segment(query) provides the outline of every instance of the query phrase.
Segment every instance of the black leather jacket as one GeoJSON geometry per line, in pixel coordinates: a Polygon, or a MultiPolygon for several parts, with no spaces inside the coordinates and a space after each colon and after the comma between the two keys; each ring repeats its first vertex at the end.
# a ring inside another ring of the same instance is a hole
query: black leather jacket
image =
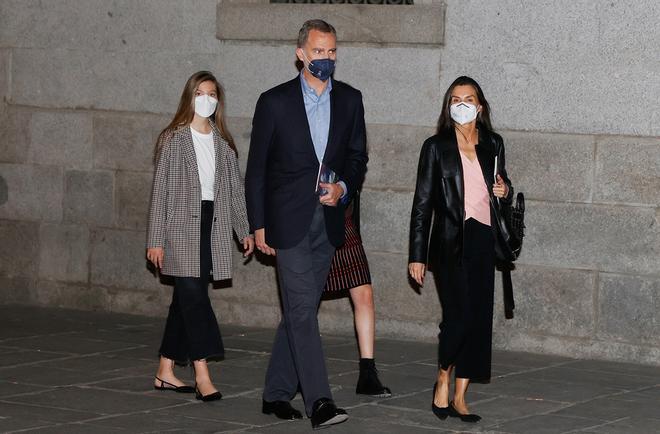
{"type": "MultiPolygon", "coordinates": [[[[463,171],[455,133],[453,129],[438,133],[425,141],[422,148],[418,168],[416,188],[411,215],[409,253],[409,262],[434,263],[447,263],[460,264],[462,256],[464,220],[464,192],[463,171]],[[429,244],[429,231],[431,235],[429,244]]],[[[498,155],[498,172],[509,187],[508,196],[499,200],[509,204],[513,196],[513,189],[506,173],[503,140],[498,134],[485,132],[482,127],[479,134],[479,143],[476,147],[477,156],[484,175],[484,179],[491,196],[491,222],[495,222],[498,205],[492,194],[492,185],[494,181],[494,172],[495,156],[498,155]]],[[[495,223],[490,226],[495,228],[495,223]]]]}

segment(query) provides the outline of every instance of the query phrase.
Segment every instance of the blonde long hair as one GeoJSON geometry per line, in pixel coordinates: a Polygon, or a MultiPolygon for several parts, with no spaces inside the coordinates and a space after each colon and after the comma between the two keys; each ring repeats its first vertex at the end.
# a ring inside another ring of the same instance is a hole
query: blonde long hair
{"type": "Polygon", "coordinates": [[[158,137],[155,148],[154,157],[156,159],[165,141],[171,137],[175,131],[190,124],[194,116],[194,100],[195,94],[201,83],[207,81],[213,82],[216,86],[218,103],[215,112],[209,117],[216,125],[222,138],[226,140],[231,149],[237,154],[237,150],[233,138],[226,125],[224,113],[225,111],[225,96],[224,89],[214,75],[208,71],[200,71],[195,73],[187,80],[182,93],[177,110],[173,118],[166,128],[162,130],[158,137]]]}

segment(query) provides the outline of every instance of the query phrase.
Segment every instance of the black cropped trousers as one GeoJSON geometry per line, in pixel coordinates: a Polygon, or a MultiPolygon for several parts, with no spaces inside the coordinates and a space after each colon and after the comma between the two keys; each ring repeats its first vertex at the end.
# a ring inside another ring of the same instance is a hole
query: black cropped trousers
{"type": "Polygon", "coordinates": [[[445,369],[454,365],[456,378],[467,378],[474,382],[489,382],[491,374],[492,333],[495,264],[494,251],[494,238],[491,227],[471,218],[465,222],[462,264],[458,265],[443,264],[436,267],[436,280],[439,284],[439,291],[442,308],[442,321],[440,325],[438,362],[441,368],[445,369]]]}
{"type": "Polygon", "coordinates": [[[218,324],[209,299],[208,288],[212,266],[211,241],[211,233],[213,221],[213,201],[202,201],[201,213],[200,250],[200,277],[175,277],[175,283],[171,302],[159,354],[182,364],[186,364],[190,361],[205,359],[220,359],[224,357],[224,348],[218,324]]]}

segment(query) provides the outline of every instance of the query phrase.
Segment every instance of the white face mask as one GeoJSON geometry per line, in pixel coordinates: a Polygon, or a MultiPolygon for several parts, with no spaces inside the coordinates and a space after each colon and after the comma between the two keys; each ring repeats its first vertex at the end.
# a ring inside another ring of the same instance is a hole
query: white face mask
{"type": "Polygon", "coordinates": [[[194,104],[194,109],[195,113],[202,117],[207,118],[212,115],[215,111],[217,106],[218,100],[208,95],[206,94],[195,97],[194,104]]]}
{"type": "Polygon", "coordinates": [[[461,102],[450,105],[450,114],[452,119],[459,124],[462,125],[466,124],[475,120],[477,116],[477,108],[475,105],[468,103],[461,102]]]}

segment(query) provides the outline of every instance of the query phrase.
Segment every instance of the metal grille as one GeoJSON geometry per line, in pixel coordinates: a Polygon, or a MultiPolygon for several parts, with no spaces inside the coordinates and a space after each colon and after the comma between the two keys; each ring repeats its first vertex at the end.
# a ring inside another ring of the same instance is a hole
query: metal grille
{"type": "Polygon", "coordinates": [[[270,0],[270,3],[304,4],[366,4],[389,5],[412,5],[414,0],[270,0]]]}

